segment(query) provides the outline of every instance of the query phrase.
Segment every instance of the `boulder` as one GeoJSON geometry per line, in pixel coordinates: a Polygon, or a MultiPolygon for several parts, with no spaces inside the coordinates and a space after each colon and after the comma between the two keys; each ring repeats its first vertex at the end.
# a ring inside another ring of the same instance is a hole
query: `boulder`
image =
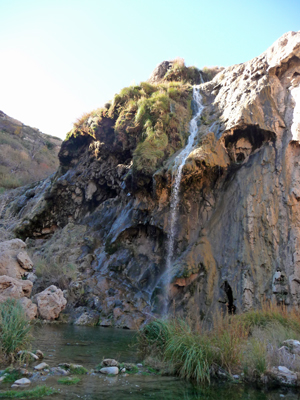
{"type": "Polygon", "coordinates": [[[269,371],[266,374],[271,382],[277,384],[277,385],[290,386],[296,386],[297,384],[297,374],[294,372],[283,366],[277,366],[279,367],[274,367],[269,371]]]}
{"type": "Polygon", "coordinates": [[[3,275],[4,276],[0,276],[0,302],[4,301],[8,298],[20,299],[24,297],[30,297],[30,296],[32,289],[33,283],[27,280],[21,280],[13,278],[9,276],[3,275]]]}
{"type": "Polygon", "coordinates": [[[24,297],[20,299],[20,302],[25,312],[26,316],[29,320],[32,320],[36,318],[37,314],[37,306],[29,299],[25,297],[24,297]]]}
{"type": "Polygon", "coordinates": [[[162,62],[156,66],[150,77],[148,81],[151,83],[157,83],[163,80],[164,77],[168,71],[172,66],[172,61],[164,61],[162,62]]]}
{"type": "Polygon", "coordinates": [[[284,344],[292,354],[295,354],[300,355],[300,342],[296,340],[290,339],[283,342],[283,346],[284,344]]]}
{"type": "Polygon", "coordinates": [[[98,324],[100,315],[97,311],[93,310],[92,311],[83,313],[78,317],[74,323],[76,325],[83,325],[94,326],[98,324]]]}
{"type": "Polygon", "coordinates": [[[18,239],[14,239],[0,243],[0,275],[4,275],[18,279],[20,279],[28,274],[28,270],[32,269],[32,262],[27,254],[24,250],[26,248],[26,244],[22,240],[18,239]],[[18,259],[18,255],[19,256],[20,262],[18,259]]]}
{"type": "Polygon", "coordinates": [[[113,359],[104,359],[101,364],[104,367],[117,367],[119,366],[119,362],[117,360],[113,359]]]}
{"type": "Polygon", "coordinates": [[[39,357],[35,354],[29,351],[25,350],[22,350],[17,353],[18,356],[27,355],[31,357],[32,359],[36,361],[39,360],[39,357]]]}
{"type": "Polygon", "coordinates": [[[36,355],[39,359],[43,359],[44,358],[44,354],[41,350],[37,350],[35,354],[36,354],[36,355]]]}
{"type": "Polygon", "coordinates": [[[47,368],[49,368],[48,364],[44,362],[41,363],[34,367],[35,370],[39,371],[43,370],[47,368]]]}
{"type": "Polygon", "coordinates": [[[37,303],[38,311],[39,315],[44,319],[49,320],[53,320],[59,317],[59,315],[65,307],[68,301],[64,298],[62,290],[53,285],[52,285],[46,289],[42,292],[34,296],[33,301],[37,303]]]}
{"type": "Polygon", "coordinates": [[[25,378],[21,378],[21,379],[16,380],[12,386],[10,387],[15,388],[20,388],[28,386],[32,383],[31,382],[29,379],[25,378]]]}
{"type": "Polygon", "coordinates": [[[58,367],[53,367],[49,369],[51,370],[50,371],[51,375],[64,376],[66,376],[70,374],[70,372],[62,368],[58,367]]]}
{"type": "Polygon", "coordinates": [[[118,367],[103,367],[105,368],[101,368],[99,372],[103,374],[116,375],[120,372],[119,371],[118,367]]]}

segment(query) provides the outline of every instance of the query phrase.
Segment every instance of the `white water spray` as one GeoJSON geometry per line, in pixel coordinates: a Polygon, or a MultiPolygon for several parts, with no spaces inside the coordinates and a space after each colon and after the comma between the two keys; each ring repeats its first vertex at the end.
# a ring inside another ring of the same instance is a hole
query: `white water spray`
{"type": "Polygon", "coordinates": [[[165,294],[164,295],[164,305],[163,314],[166,315],[168,306],[168,292],[172,276],[172,265],[176,228],[176,224],[178,217],[179,194],[183,168],[187,159],[193,148],[195,139],[198,133],[198,127],[197,122],[204,108],[202,104],[202,99],[198,86],[193,86],[193,98],[196,110],[194,117],[191,119],[189,129],[190,134],[188,140],[188,142],[186,146],[175,159],[172,173],[175,175],[175,181],[172,190],[170,205],[171,212],[170,216],[167,253],[165,278],[164,287],[165,294]]]}

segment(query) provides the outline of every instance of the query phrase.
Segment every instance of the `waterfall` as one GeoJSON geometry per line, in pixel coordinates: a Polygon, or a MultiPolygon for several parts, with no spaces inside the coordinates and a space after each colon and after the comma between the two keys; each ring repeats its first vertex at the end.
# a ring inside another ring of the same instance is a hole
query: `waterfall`
{"type": "Polygon", "coordinates": [[[193,117],[190,122],[189,129],[190,134],[188,139],[188,143],[185,147],[175,159],[172,173],[175,177],[175,181],[172,189],[170,205],[170,217],[169,224],[168,243],[167,250],[166,269],[164,285],[164,298],[165,302],[163,312],[164,316],[167,314],[168,300],[168,290],[172,276],[172,266],[174,247],[176,228],[176,224],[178,217],[178,210],[180,186],[182,175],[182,171],[186,161],[194,146],[194,142],[198,132],[198,127],[197,122],[203,110],[202,99],[198,86],[193,86],[193,100],[195,108],[195,112],[193,117]]]}

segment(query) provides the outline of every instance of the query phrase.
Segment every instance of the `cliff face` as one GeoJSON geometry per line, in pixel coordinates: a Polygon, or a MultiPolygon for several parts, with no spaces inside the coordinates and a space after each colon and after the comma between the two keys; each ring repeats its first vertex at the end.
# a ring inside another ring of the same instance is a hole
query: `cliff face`
{"type": "MultiPolygon", "coordinates": [[[[200,89],[205,107],[199,123],[198,142],[189,156],[183,169],[169,304],[176,311],[195,318],[220,307],[239,312],[258,305],[265,298],[296,306],[300,304],[300,205],[300,163],[300,32],[288,32],[263,54],[251,61],[224,69],[209,82],[200,85],[200,89]]],[[[76,247],[82,249],[76,261],[81,275],[69,287],[70,304],[97,310],[101,316],[101,324],[127,327],[131,328],[143,322],[151,311],[160,309],[162,298],[161,290],[165,265],[174,159],[186,136],[184,127],[174,123],[174,129],[170,129],[172,118],[189,117],[188,104],[191,94],[186,86],[175,100],[171,98],[164,112],[159,111],[153,125],[154,137],[141,134],[146,125],[139,122],[140,97],[127,113],[111,104],[98,117],[89,116],[81,127],[81,134],[73,132],[63,144],[59,155],[61,166],[54,180],[35,189],[35,194],[19,212],[24,218],[19,224],[16,231],[19,237],[48,238],[55,232],[50,240],[63,240],[64,234],[80,227],[83,233],[76,247]],[[165,140],[163,149],[158,148],[157,138],[165,140]],[[152,149],[145,155],[145,141],[152,149]],[[82,288],[80,302],[75,291],[82,288]],[[186,110],[186,114],[180,114],[179,106],[186,110]],[[123,119],[120,129],[120,116],[123,111],[123,119]]],[[[149,116],[155,109],[153,101],[149,116]]]]}

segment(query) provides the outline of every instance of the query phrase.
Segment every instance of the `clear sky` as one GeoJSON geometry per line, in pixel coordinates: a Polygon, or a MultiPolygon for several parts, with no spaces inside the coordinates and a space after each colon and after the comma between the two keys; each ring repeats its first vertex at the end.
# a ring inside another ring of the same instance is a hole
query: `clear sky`
{"type": "Polygon", "coordinates": [[[85,112],[100,107],[124,87],[147,79],[154,68],[159,62],[180,57],[185,59],[186,65],[205,66],[226,66],[247,61],[263,52],[286,31],[300,31],[300,0],[294,0],[155,0],[0,0],[0,110],[13,117],[46,133],[64,138],[75,120],[85,112]]]}

